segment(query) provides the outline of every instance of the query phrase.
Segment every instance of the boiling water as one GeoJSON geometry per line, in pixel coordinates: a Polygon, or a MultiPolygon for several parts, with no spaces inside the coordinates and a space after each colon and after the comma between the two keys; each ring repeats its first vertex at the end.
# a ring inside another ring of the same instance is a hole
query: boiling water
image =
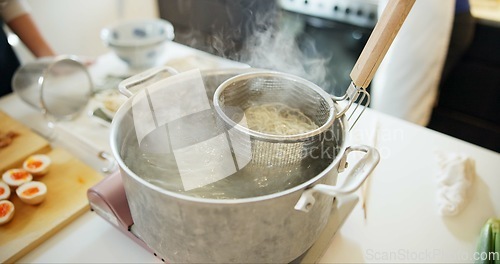
{"type": "Polygon", "coordinates": [[[335,156],[338,152],[338,148],[332,148],[332,156],[319,158],[317,157],[305,157],[301,162],[289,165],[273,166],[274,165],[265,166],[252,162],[248,163],[245,167],[233,174],[219,181],[194,189],[188,191],[184,190],[181,178],[174,155],[172,154],[161,154],[145,153],[139,147],[135,138],[131,139],[129,133],[129,138],[124,142],[128,142],[127,146],[121,150],[123,159],[125,163],[134,173],[148,182],[166,190],[202,198],[225,199],[232,199],[254,197],[280,192],[298,185],[316,176],[332,163],[335,156]]]}

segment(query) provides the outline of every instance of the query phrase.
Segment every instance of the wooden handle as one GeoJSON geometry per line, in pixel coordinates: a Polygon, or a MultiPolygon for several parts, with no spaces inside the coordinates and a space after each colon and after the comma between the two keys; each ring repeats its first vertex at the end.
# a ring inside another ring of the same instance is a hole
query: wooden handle
{"type": "Polygon", "coordinates": [[[375,27],[351,72],[350,77],[356,86],[366,88],[370,83],[381,62],[406,18],[416,0],[389,0],[389,1],[375,27]]]}

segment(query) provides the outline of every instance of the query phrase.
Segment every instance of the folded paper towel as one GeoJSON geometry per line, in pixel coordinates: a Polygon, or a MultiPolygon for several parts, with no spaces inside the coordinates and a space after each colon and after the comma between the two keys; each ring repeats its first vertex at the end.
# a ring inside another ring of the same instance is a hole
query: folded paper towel
{"type": "Polygon", "coordinates": [[[435,154],[438,164],[438,171],[436,178],[438,184],[437,189],[437,197],[438,213],[442,215],[452,216],[457,214],[465,207],[468,196],[468,191],[472,185],[475,175],[475,164],[473,160],[463,153],[454,153],[438,151],[435,154]]]}

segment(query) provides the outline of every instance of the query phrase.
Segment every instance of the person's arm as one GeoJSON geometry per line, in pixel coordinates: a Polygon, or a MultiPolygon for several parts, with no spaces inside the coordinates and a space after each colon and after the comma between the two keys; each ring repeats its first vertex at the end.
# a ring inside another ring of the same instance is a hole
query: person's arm
{"type": "Polygon", "coordinates": [[[7,24],[11,30],[15,33],[32,53],[35,57],[53,56],[56,54],[41,34],[31,16],[29,13],[25,13],[7,22],[7,24]]]}

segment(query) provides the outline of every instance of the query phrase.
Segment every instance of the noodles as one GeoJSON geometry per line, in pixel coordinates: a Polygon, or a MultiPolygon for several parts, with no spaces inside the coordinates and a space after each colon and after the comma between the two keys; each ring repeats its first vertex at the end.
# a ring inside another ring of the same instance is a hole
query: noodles
{"type": "Polygon", "coordinates": [[[316,124],[299,110],[287,106],[279,103],[275,103],[271,104],[266,104],[250,107],[245,110],[245,114],[248,126],[250,129],[264,133],[279,135],[293,135],[305,133],[318,128],[316,124]]]}

